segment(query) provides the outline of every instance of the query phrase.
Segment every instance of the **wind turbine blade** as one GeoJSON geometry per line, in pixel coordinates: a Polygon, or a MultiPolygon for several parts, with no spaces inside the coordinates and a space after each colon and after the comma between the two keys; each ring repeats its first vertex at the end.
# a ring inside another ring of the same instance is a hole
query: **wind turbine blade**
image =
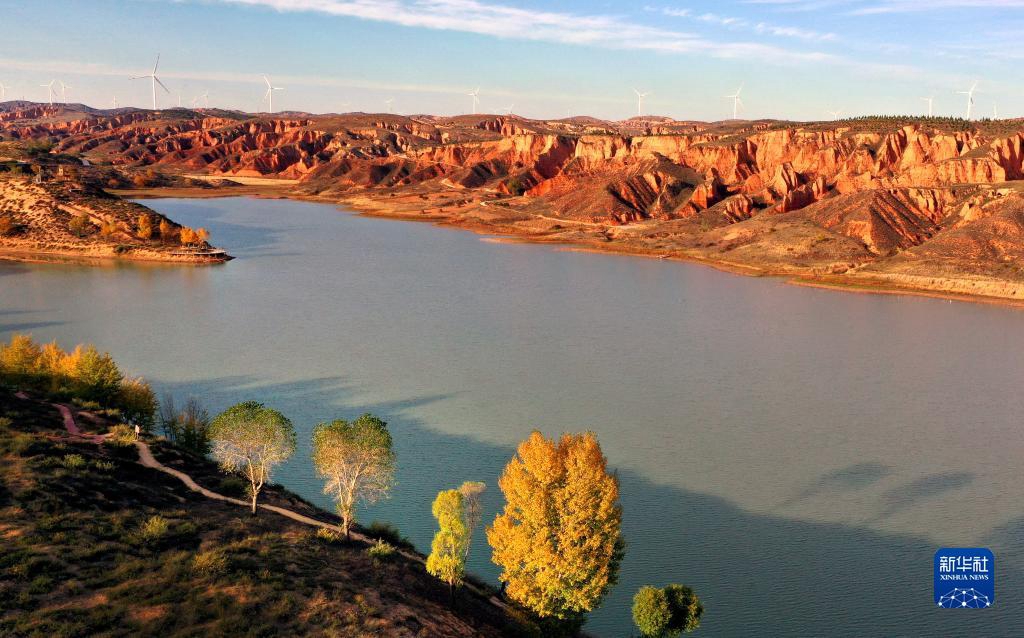
{"type": "Polygon", "coordinates": [[[170,93],[169,89],[164,85],[160,79],[155,76],[153,76],[154,81],[162,87],[165,91],[165,92],[170,93]]]}
{"type": "Polygon", "coordinates": [[[268,90],[272,88],[272,86],[267,76],[263,74],[263,78],[267,86],[268,86],[268,90]]]}
{"type": "Polygon", "coordinates": [[[156,74],[160,59],[160,53],[158,53],[156,59],[152,73],[154,75],[156,74]]]}

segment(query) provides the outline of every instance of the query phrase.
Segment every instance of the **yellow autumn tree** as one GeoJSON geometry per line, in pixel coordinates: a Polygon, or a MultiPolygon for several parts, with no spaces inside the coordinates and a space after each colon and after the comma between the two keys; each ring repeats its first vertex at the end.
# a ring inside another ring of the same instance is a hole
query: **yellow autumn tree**
{"type": "Polygon", "coordinates": [[[159,223],[159,234],[163,243],[170,243],[175,238],[176,230],[173,224],[168,219],[161,219],[159,223]]]}
{"type": "Polygon", "coordinates": [[[149,213],[139,215],[137,222],[137,229],[136,234],[140,239],[147,240],[151,239],[154,234],[153,218],[149,213]]]}
{"type": "Polygon", "coordinates": [[[488,542],[493,549],[493,561],[502,568],[501,580],[506,584],[508,596],[545,619],[581,624],[583,615],[596,607],[616,580],[623,552],[621,533],[621,508],[618,503],[618,480],[607,469],[607,462],[594,433],[566,434],[556,443],[536,431],[518,447],[516,456],[507,465],[499,483],[506,500],[505,508],[487,531],[488,542]]]}
{"type": "Polygon", "coordinates": [[[192,228],[185,226],[180,229],[179,240],[182,245],[191,245],[196,243],[197,239],[195,231],[192,228]]]}
{"type": "Polygon", "coordinates": [[[465,572],[465,562],[471,537],[465,519],[464,498],[462,492],[454,490],[442,490],[433,502],[432,512],[439,526],[431,545],[431,552],[426,562],[426,568],[429,573],[449,585],[450,596],[453,603],[456,588],[461,585],[465,572]]]}

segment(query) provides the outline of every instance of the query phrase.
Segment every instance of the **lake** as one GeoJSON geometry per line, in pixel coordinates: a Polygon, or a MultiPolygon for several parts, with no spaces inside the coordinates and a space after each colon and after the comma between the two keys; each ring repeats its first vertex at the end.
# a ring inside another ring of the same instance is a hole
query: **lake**
{"type": "MultiPolygon", "coordinates": [[[[1024,311],[1010,308],[913,297],[853,294],[790,286],[778,280],[739,277],[696,265],[492,241],[475,234],[424,224],[358,217],[324,204],[236,198],[145,202],[183,224],[204,227],[238,259],[215,267],[34,265],[0,263],[0,338],[21,331],[68,346],[87,340],[112,353],[125,370],[148,377],[160,394],[195,395],[214,413],[240,400],[257,399],[285,412],[300,431],[300,450],[275,480],[329,508],[308,460],[308,434],[317,421],[374,412],[390,422],[400,462],[393,499],[360,512],[361,521],[391,520],[422,550],[428,550],[435,524],[429,509],[436,491],[470,480],[486,481],[487,520],[503,503],[496,480],[518,443],[531,432],[595,431],[620,480],[627,551],[620,582],[586,627],[604,638],[629,636],[631,596],[643,584],[685,583],[695,588],[707,607],[700,635],[1024,636],[1024,432],[1024,311]],[[954,612],[932,607],[932,556],[941,546],[990,547],[997,560],[997,601],[991,609],[954,612]]],[[[493,582],[497,573],[479,530],[469,567],[493,582]]]]}

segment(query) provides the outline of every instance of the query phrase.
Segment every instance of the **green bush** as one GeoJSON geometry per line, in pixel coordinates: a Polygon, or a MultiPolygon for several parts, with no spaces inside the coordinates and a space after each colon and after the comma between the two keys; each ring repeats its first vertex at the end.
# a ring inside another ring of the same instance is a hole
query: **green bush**
{"type": "Polygon", "coordinates": [[[228,557],[221,551],[215,550],[196,553],[191,564],[192,572],[201,577],[217,578],[227,572],[228,566],[228,557]]]}
{"type": "Polygon", "coordinates": [[[241,498],[248,495],[249,487],[249,482],[236,476],[228,476],[221,479],[218,486],[218,492],[224,495],[241,498]]]}
{"type": "Polygon", "coordinates": [[[365,531],[368,536],[374,539],[385,541],[393,546],[411,550],[414,546],[411,541],[404,537],[396,527],[387,522],[373,521],[365,531]]]}
{"type": "Polygon", "coordinates": [[[367,554],[376,561],[389,561],[394,554],[397,548],[386,541],[378,540],[377,542],[366,550],[367,554]]]}
{"type": "Polygon", "coordinates": [[[9,428],[13,424],[13,420],[7,417],[0,417],[0,430],[5,430],[9,428]]]}

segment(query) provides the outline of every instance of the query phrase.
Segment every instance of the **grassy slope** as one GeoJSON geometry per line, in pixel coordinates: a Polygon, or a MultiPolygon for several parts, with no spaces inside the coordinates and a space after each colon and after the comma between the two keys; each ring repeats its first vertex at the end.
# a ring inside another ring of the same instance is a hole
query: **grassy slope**
{"type": "MultiPolygon", "coordinates": [[[[510,622],[497,609],[468,593],[463,595],[454,611],[447,606],[447,589],[426,574],[420,564],[396,555],[388,562],[374,562],[361,544],[333,543],[319,539],[310,528],[265,511],[255,520],[243,509],[208,500],[187,490],[178,480],[135,463],[135,450],[73,442],[65,436],[57,410],[43,402],[19,400],[0,387],[0,414],[13,422],[0,428],[0,575],[0,635],[28,636],[147,635],[175,636],[214,635],[461,636],[499,636],[510,622]],[[138,531],[153,514],[169,520],[169,530],[159,538],[144,540],[138,531]],[[194,558],[215,551],[227,558],[221,571],[204,572],[194,567],[194,558]],[[86,463],[78,468],[68,467],[67,456],[80,455],[86,463]]],[[[194,472],[198,480],[217,490],[215,468],[165,445],[153,450],[162,461],[194,472]]],[[[281,488],[274,488],[267,501],[330,518],[281,488]]],[[[88,419],[78,418],[81,427],[89,426],[88,419]]]]}

